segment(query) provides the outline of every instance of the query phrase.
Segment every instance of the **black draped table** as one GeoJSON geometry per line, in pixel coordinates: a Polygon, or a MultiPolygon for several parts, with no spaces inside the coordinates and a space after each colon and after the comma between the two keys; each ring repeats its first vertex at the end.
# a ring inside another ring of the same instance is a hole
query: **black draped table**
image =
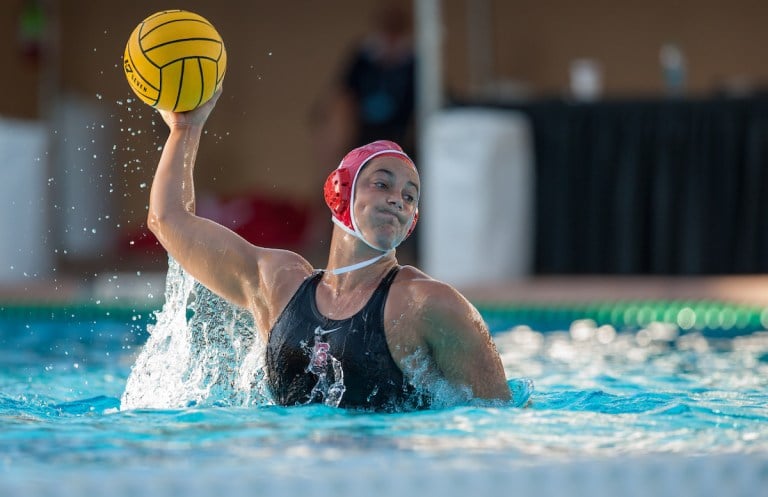
{"type": "Polygon", "coordinates": [[[499,106],[523,112],[530,118],[534,136],[536,188],[535,274],[723,274],[768,272],[768,98],[676,100],[623,100],[580,103],[561,101],[539,101],[499,106]]]}

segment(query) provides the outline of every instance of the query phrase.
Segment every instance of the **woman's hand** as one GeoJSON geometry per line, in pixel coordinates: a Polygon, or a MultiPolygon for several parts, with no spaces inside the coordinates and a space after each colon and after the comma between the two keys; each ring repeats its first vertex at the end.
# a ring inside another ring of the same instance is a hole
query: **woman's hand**
{"type": "Polygon", "coordinates": [[[205,123],[216,104],[216,103],[222,92],[222,87],[220,86],[206,103],[190,111],[180,113],[171,111],[162,110],[158,109],[158,111],[167,125],[172,129],[177,128],[186,128],[198,126],[202,127],[205,123]]]}

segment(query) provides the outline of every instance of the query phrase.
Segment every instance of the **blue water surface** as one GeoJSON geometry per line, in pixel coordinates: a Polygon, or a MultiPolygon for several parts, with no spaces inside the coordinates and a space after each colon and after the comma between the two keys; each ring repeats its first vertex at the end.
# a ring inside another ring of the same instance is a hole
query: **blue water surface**
{"type": "Polygon", "coordinates": [[[509,406],[489,407],[466,405],[421,412],[381,414],[350,411],[319,405],[286,408],[270,405],[235,406],[222,402],[172,409],[120,410],[120,399],[138,351],[146,339],[147,318],[47,316],[29,314],[2,320],[0,341],[0,472],[11,472],[51,464],[75,468],[176,467],[182,465],[234,463],[257,464],[272,471],[288,471],[299,460],[308,465],[322,465],[342,455],[390,459],[409,457],[441,464],[469,464],[479,454],[515,461],[545,460],[599,455],[668,453],[691,455],[766,451],[768,447],[768,336],[764,331],[723,339],[666,328],[644,335],[636,330],[622,331],[588,322],[576,322],[568,330],[540,332],[528,326],[495,326],[494,335],[516,400],[509,406]]]}

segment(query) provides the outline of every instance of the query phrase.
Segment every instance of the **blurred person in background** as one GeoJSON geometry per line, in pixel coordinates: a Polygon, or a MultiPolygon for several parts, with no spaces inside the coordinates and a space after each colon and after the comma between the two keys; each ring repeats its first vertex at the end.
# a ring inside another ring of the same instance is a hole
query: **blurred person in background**
{"type": "MultiPolygon", "coordinates": [[[[314,150],[320,166],[318,175],[323,175],[328,166],[350,149],[378,140],[390,140],[399,144],[407,154],[417,160],[414,118],[415,112],[415,57],[414,53],[410,2],[390,2],[381,3],[372,16],[372,28],[369,34],[356,45],[345,61],[328,98],[322,100],[311,110],[310,121],[313,130],[314,150]]],[[[401,257],[411,263],[417,263],[416,236],[409,239],[401,249],[401,257]]],[[[308,236],[324,241],[328,236],[325,218],[317,218],[308,236]]]]}

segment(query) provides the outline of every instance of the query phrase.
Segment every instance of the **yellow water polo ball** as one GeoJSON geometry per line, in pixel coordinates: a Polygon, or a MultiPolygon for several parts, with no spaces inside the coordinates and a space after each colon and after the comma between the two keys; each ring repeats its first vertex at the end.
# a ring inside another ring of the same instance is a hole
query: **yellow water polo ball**
{"type": "Polygon", "coordinates": [[[182,112],[194,109],[209,100],[224,78],[226,67],[226,52],[222,38],[212,24],[200,15],[185,10],[168,10],[155,13],[142,21],[132,32],[125,49],[123,69],[131,88],[142,101],[158,109],[182,112]]]}

